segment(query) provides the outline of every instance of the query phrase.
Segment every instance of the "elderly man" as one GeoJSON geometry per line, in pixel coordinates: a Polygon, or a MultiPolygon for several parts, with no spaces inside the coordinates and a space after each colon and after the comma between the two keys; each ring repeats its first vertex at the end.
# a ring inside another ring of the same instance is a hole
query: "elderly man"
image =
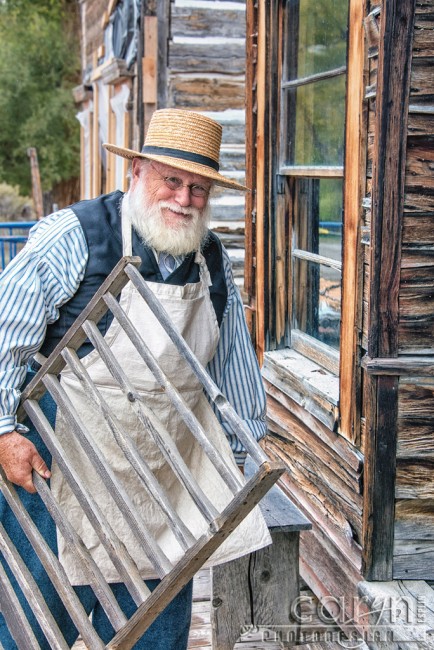
{"type": "MultiPolygon", "coordinates": [[[[132,160],[131,185],[126,195],[117,192],[79,203],[43,219],[31,232],[28,243],[0,277],[0,462],[9,480],[16,484],[25,505],[54,551],[59,554],[86,610],[92,611],[95,628],[105,642],[115,633],[89,587],[82,583],[80,572],[57,537],[54,526],[32,484],[32,469],[48,480],[53,470],[52,490],[67,509],[69,497],[36,431],[16,422],[15,414],[29,364],[28,381],[39,365],[32,358],[36,351],[48,356],[126,250],[132,225],[132,253],[141,257],[140,272],[169,311],[190,346],[258,440],[265,432],[265,399],[258,366],[249,339],[241,300],[234,284],[228,256],[216,236],[209,231],[209,196],[214,184],[241,190],[246,188],[218,173],[221,125],[198,113],[167,108],[154,114],[141,153],[105,144],[107,150],[132,160]]],[[[213,415],[200,387],[185,385],[167,345],[148,323],[142,304],[138,308],[126,289],[120,298],[128,303],[129,316],[202,423],[211,432],[223,455],[232,451],[241,467],[246,453],[230,430],[220,441],[213,415]]],[[[191,607],[191,583],[172,601],[134,648],[181,650],[187,646],[191,607]]],[[[72,645],[77,633],[8,506],[1,500],[2,521],[36,579],[68,643],[72,645]]],[[[97,325],[117,358],[124,362],[131,380],[159,417],[164,418],[167,408],[152,377],[136,370],[125,340],[110,313],[97,325]]],[[[92,377],[111,399],[117,399],[113,388],[89,341],[78,352],[92,377]]],[[[172,417],[166,425],[179,446],[194,463],[197,474],[205,480],[206,463],[172,417]]],[[[95,551],[95,558],[103,570],[122,608],[129,617],[136,607],[110,567],[105,570],[104,556],[95,551]]],[[[62,373],[62,383],[75,399],[87,422],[93,422],[96,440],[100,427],[67,372],[62,373]]],[[[231,558],[269,543],[259,524],[260,532],[249,530],[244,549],[238,544],[231,558]]],[[[6,650],[16,647],[3,620],[0,624],[0,640],[6,650]]],[[[54,427],[56,409],[50,395],[43,397],[43,409],[54,427]]],[[[27,605],[23,603],[42,648],[49,647],[27,605]]],[[[148,568],[138,565],[151,590],[157,583],[148,568]]],[[[81,521],[73,522],[91,548],[93,543],[81,521]]],[[[138,509],[147,518],[147,501],[138,499],[138,509]]],[[[62,423],[59,417],[55,429],[62,437],[62,423]]],[[[208,496],[219,500],[218,486],[208,496]]],[[[180,513],[189,511],[179,502],[180,513]]]]}

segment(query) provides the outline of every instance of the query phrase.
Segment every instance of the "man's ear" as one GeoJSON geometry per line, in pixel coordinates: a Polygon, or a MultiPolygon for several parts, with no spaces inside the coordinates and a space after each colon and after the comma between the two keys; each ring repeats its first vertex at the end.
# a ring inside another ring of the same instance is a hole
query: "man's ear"
{"type": "Polygon", "coordinates": [[[142,169],[142,160],[139,158],[135,157],[132,161],[132,181],[136,180],[140,177],[142,169]]]}

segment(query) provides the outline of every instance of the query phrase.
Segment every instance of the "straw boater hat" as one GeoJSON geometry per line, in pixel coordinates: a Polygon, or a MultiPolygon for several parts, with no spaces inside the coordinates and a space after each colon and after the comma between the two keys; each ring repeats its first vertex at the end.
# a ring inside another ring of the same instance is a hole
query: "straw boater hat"
{"type": "Polygon", "coordinates": [[[222,133],[221,124],[202,114],[182,109],[162,109],[154,112],[150,121],[144,144],[140,152],[106,143],[102,145],[109,151],[128,159],[143,158],[158,161],[175,168],[198,174],[210,179],[220,186],[245,191],[246,187],[224,176],[219,173],[219,157],[222,133]]]}

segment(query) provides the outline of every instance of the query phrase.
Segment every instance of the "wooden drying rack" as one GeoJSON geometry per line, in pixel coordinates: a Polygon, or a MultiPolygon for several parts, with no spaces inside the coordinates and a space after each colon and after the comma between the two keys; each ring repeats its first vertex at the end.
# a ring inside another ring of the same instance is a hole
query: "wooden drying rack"
{"type": "MultiPolygon", "coordinates": [[[[59,560],[51,551],[23,506],[13,486],[1,471],[0,488],[41,561],[86,645],[93,650],[105,648],[126,650],[132,647],[164,608],[194,575],[285,471],[283,464],[271,462],[250,434],[244,423],[195,357],[138,271],[139,257],[123,257],[90,302],[23,392],[18,418],[29,416],[83,509],[138,608],[129,621],[120,609],[104,577],[53,496],[46,482],[34,472],[34,484],[62,535],[67,541],[116,632],[114,637],[107,645],[99,638],[78,599],[59,560]],[[129,280],[149,307],[203,386],[210,400],[237,435],[258,469],[246,483],[232,471],[208,439],[205,432],[176,389],[167,379],[146,344],[116,299],[129,280]],[[99,332],[97,324],[109,308],[226,484],[234,497],[220,513],[209,501],[195,480],[168,433],[154,426],[152,414],[138,397],[136,390],[99,332]],[[136,516],[134,506],[95,444],[57,377],[66,365],[73,372],[92,401],[96,404],[134,471],[138,474],[151,497],[165,515],[168,525],[184,550],[182,560],[172,565],[142,521],[136,516]],[[90,340],[128,400],[141,423],[151,436],[182,485],[187,491],[208,523],[208,531],[197,540],[171,506],[164,489],[158,482],[126,431],[122,430],[115,416],[86,371],[76,352],[86,339],[90,340]],[[137,567],[68,459],[38,402],[47,390],[68,422],[72,436],[76,436],[105,486],[115,501],[132,533],[139,541],[162,581],[151,594],[140,576],[137,567]]],[[[68,647],[36,584],[3,527],[0,527],[0,549],[17,580],[52,648],[64,649],[68,647]]],[[[0,568],[0,602],[3,614],[19,648],[40,648],[4,569],[0,568]]]]}

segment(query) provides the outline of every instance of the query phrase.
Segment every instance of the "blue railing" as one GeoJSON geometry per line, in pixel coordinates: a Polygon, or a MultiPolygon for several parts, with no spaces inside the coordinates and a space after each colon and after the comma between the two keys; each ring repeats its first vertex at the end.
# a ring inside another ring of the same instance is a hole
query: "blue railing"
{"type": "Polygon", "coordinates": [[[36,223],[35,221],[23,222],[0,222],[0,271],[4,269],[9,262],[21,249],[27,241],[29,230],[36,223]]]}

